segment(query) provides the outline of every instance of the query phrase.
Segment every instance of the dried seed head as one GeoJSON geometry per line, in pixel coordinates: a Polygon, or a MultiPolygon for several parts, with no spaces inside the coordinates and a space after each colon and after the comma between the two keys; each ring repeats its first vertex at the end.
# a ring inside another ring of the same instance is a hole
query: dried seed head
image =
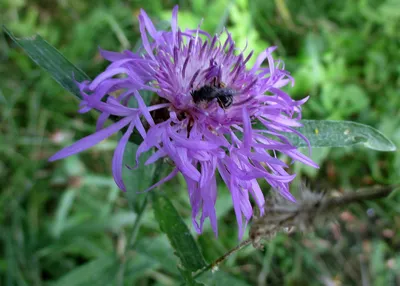
{"type": "Polygon", "coordinates": [[[340,209],[352,203],[361,202],[366,200],[382,198],[388,195],[394,189],[390,187],[379,188],[375,187],[369,190],[347,193],[339,197],[329,197],[323,192],[314,192],[303,185],[300,189],[300,197],[296,203],[291,202],[278,195],[273,195],[270,199],[266,201],[264,209],[264,215],[254,220],[250,230],[250,237],[254,247],[258,248],[262,247],[261,240],[264,239],[268,240],[272,238],[279,232],[292,232],[293,230],[308,231],[312,230],[316,224],[335,217],[335,213],[340,209]]]}

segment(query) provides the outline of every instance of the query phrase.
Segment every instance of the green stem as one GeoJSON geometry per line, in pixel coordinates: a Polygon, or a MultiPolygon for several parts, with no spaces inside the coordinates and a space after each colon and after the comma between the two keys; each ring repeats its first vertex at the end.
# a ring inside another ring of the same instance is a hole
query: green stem
{"type": "Polygon", "coordinates": [[[194,278],[196,278],[200,276],[207,271],[212,269],[216,267],[234,253],[238,251],[251,244],[252,240],[248,239],[242,242],[234,248],[230,250],[226,253],[217,259],[213,262],[203,268],[196,273],[193,277],[194,278]]]}
{"type": "Polygon", "coordinates": [[[148,201],[149,193],[146,193],[145,196],[144,200],[139,210],[138,209],[138,214],[135,220],[132,231],[128,240],[127,250],[133,248],[140,226],[141,221],[145,210],[148,204],[148,201]]]}
{"type": "MultiPolygon", "coordinates": [[[[119,285],[123,285],[126,266],[126,258],[125,254],[130,250],[134,248],[136,240],[140,227],[144,212],[148,204],[149,200],[149,191],[145,195],[145,196],[142,204],[137,212],[137,216],[134,223],[132,231],[129,237],[128,242],[125,248],[124,255],[122,259],[120,270],[118,275],[118,279],[119,285]]],[[[156,164],[155,170],[153,176],[152,182],[151,183],[152,185],[158,182],[160,179],[164,169],[162,163],[158,163],[160,164],[156,164]]],[[[133,203],[129,201],[129,205],[132,211],[134,211],[133,203]]]]}

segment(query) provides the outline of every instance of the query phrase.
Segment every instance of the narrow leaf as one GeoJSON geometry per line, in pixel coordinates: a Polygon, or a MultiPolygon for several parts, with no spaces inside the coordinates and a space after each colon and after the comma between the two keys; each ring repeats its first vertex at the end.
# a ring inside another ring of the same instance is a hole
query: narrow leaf
{"type": "Polygon", "coordinates": [[[166,233],[177,255],[180,259],[182,264],[187,270],[194,271],[200,269],[206,265],[203,257],[196,242],[181,217],[168,198],[162,194],[158,194],[152,193],[154,212],[161,229],[165,233],[166,233]]]}
{"type": "MultiPolygon", "coordinates": [[[[120,285],[141,285],[135,281],[140,280],[147,276],[146,273],[151,273],[156,271],[162,267],[161,263],[150,257],[146,255],[142,255],[141,253],[135,253],[126,263],[126,267],[125,274],[123,278],[124,284],[120,285]]],[[[99,285],[104,285],[103,283],[99,285]]]]}
{"type": "Polygon", "coordinates": [[[219,270],[214,272],[210,271],[209,271],[205,273],[196,280],[200,281],[206,285],[225,285],[246,286],[250,286],[247,282],[236,277],[231,274],[224,271],[219,270]]]}
{"type": "Polygon", "coordinates": [[[65,224],[67,220],[68,213],[70,210],[72,206],[74,199],[76,195],[76,191],[75,189],[71,189],[66,192],[63,195],[59,204],[56,214],[52,229],[52,233],[54,237],[59,238],[65,226],[65,224]]]}
{"type": "Polygon", "coordinates": [[[75,66],[56,49],[42,38],[38,35],[32,36],[34,37],[18,38],[14,37],[12,33],[3,25],[3,29],[8,36],[27,53],[30,58],[39,66],[49,73],[60,85],[80,99],[81,97],[80,93],[75,81],[81,82],[90,79],[84,72],[75,66]]]}
{"type": "Polygon", "coordinates": [[[58,286],[69,285],[105,285],[110,283],[115,277],[117,273],[118,268],[114,266],[118,264],[114,256],[102,256],[83,265],[78,267],[73,270],[69,272],[58,280],[54,285],[58,286]]]}
{"type": "Polygon", "coordinates": [[[168,240],[165,236],[159,236],[155,237],[139,240],[135,248],[137,252],[147,257],[157,263],[161,265],[162,269],[174,275],[178,275],[178,270],[176,266],[178,262],[178,258],[172,254],[173,252],[168,240]]]}
{"type": "MultiPolygon", "coordinates": [[[[316,120],[302,120],[303,127],[297,128],[297,130],[307,137],[312,147],[344,147],[362,143],[365,147],[375,150],[382,151],[395,151],[396,147],[388,138],[379,131],[367,125],[354,122],[346,121],[316,120]]],[[[298,147],[307,147],[307,143],[293,133],[287,133],[286,135],[293,144],[298,147]]]]}
{"type": "MultiPolygon", "coordinates": [[[[3,25],[3,29],[8,36],[19,46],[23,49],[30,58],[39,66],[49,73],[52,78],[68,91],[79,99],[82,98],[76,82],[81,82],[85,80],[90,80],[89,76],[87,75],[80,69],[74,65],[55,48],[38,35],[31,37],[21,38],[17,38],[3,25]]],[[[129,140],[136,144],[140,144],[142,140],[136,129],[129,140]]],[[[151,94],[145,92],[144,101],[148,104],[151,100],[151,94]]],[[[110,118],[117,122],[119,117],[113,117],[110,118]]]]}

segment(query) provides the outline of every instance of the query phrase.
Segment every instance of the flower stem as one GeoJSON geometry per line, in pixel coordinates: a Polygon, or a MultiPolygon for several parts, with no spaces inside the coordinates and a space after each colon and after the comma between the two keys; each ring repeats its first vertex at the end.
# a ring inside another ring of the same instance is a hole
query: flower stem
{"type": "MultiPolygon", "coordinates": [[[[132,231],[130,234],[127,245],[126,245],[122,259],[121,264],[120,270],[118,276],[118,284],[123,286],[126,263],[126,254],[129,250],[134,248],[136,240],[140,227],[144,212],[148,204],[149,200],[149,192],[147,192],[142,203],[142,204],[137,212],[137,216],[136,216],[132,231]]],[[[157,183],[160,179],[164,169],[161,162],[160,164],[156,164],[153,176],[152,183],[153,184],[157,183]]],[[[134,211],[133,204],[132,202],[129,202],[129,205],[132,211],[134,211]]]]}
{"type": "Polygon", "coordinates": [[[242,249],[250,244],[251,244],[252,241],[249,239],[247,239],[232,249],[227,252],[223,255],[214,261],[197,272],[193,277],[194,278],[196,278],[200,276],[207,271],[213,269],[219,265],[219,264],[225,260],[234,253],[242,249]]]}

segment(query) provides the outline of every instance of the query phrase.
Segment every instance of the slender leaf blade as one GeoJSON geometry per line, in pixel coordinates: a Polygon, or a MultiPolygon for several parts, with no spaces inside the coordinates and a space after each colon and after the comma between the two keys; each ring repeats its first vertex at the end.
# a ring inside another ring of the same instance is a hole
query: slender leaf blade
{"type": "MultiPolygon", "coordinates": [[[[350,121],[315,120],[301,120],[303,126],[296,129],[308,138],[312,147],[344,147],[361,144],[368,148],[379,151],[395,151],[396,147],[388,138],[379,131],[370,126],[350,121]]],[[[295,134],[291,133],[287,133],[285,134],[292,143],[293,144],[298,147],[307,147],[307,143],[295,134]]]]}
{"type": "Polygon", "coordinates": [[[54,285],[58,286],[69,285],[99,285],[98,283],[105,285],[112,281],[116,276],[118,269],[116,266],[118,264],[114,256],[106,255],[98,258],[80,266],[69,272],[56,281],[54,285]]]}
{"type": "Polygon", "coordinates": [[[8,36],[19,46],[23,49],[28,56],[39,66],[49,73],[55,81],[68,91],[80,99],[81,99],[81,96],[75,81],[80,82],[90,79],[83,71],[74,65],[55,48],[38,35],[24,38],[17,38],[3,25],[3,29],[8,36]]]}
{"type": "Polygon", "coordinates": [[[176,254],[180,259],[182,264],[187,270],[194,271],[204,267],[206,264],[197,244],[195,241],[188,228],[175,208],[168,198],[162,194],[156,194],[152,193],[153,205],[155,216],[160,226],[161,231],[167,234],[171,244],[174,249],[176,254]]]}
{"type": "Polygon", "coordinates": [[[70,210],[73,204],[76,194],[76,190],[74,189],[70,189],[64,193],[59,204],[59,206],[56,213],[55,220],[52,227],[52,233],[54,237],[59,238],[64,228],[65,228],[65,224],[67,220],[68,213],[70,210]]]}
{"type": "Polygon", "coordinates": [[[225,285],[246,286],[250,286],[247,282],[236,277],[231,274],[221,270],[219,270],[214,272],[210,271],[209,271],[205,273],[197,279],[197,280],[206,285],[225,285]]]}
{"type": "Polygon", "coordinates": [[[135,248],[137,252],[160,264],[164,270],[174,275],[178,275],[179,272],[176,266],[179,262],[177,257],[173,253],[171,246],[169,242],[165,236],[158,236],[156,237],[148,238],[138,241],[135,248]]]}
{"type": "MultiPolygon", "coordinates": [[[[76,82],[81,82],[85,80],[90,80],[90,77],[80,69],[73,64],[59,52],[59,51],[38,35],[31,37],[21,38],[17,38],[3,25],[3,29],[8,36],[19,46],[23,49],[28,56],[39,66],[50,74],[52,78],[68,91],[79,99],[82,99],[79,89],[76,82]]],[[[130,141],[136,144],[140,144],[142,140],[136,129],[130,139],[130,141]]],[[[150,103],[152,94],[143,90],[141,93],[146,104],[150,103]]],[[[115,122],[119,119],[115,117],[111,117],[115,122]]]]}

